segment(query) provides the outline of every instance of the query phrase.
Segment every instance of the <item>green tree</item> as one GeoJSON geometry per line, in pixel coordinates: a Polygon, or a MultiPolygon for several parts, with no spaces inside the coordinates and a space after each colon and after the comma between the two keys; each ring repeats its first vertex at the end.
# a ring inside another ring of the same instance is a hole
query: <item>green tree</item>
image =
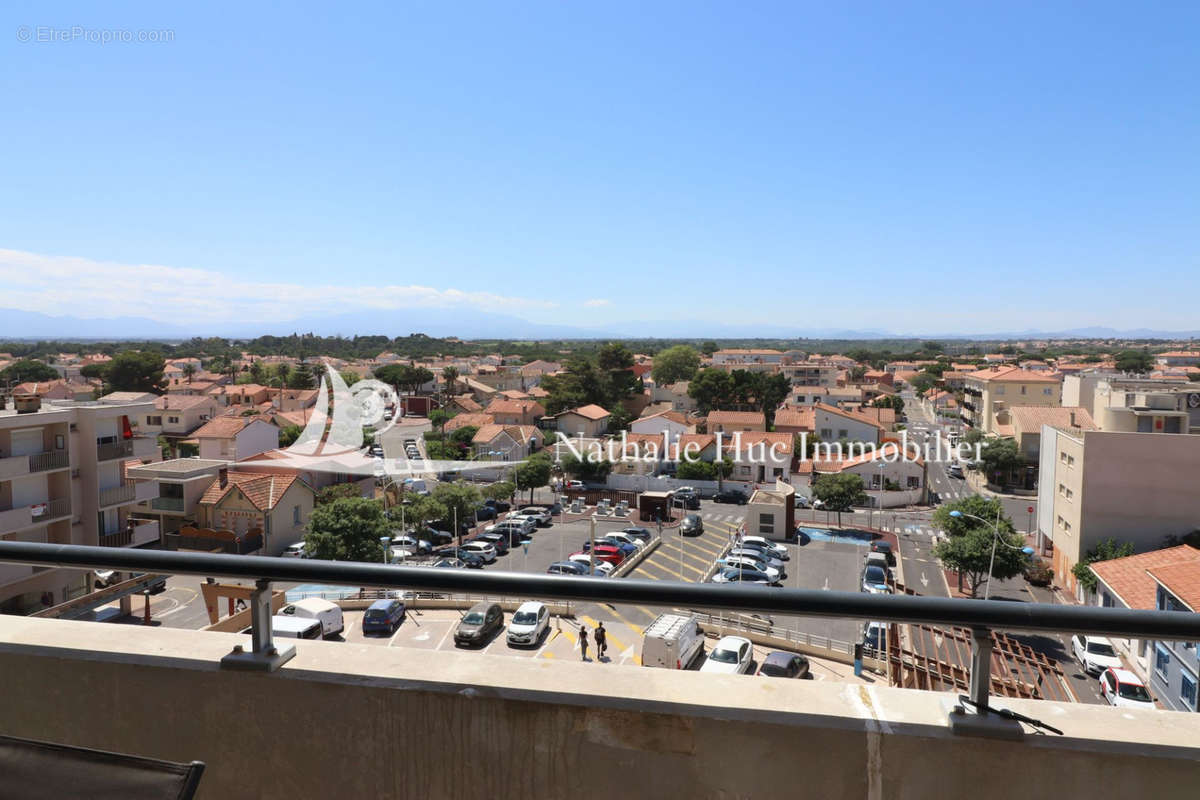
{"type": "Polygon", "coordinates": [[[594,461],[586,453],[582,459],[576,458],[572,453],[568,453],[561,458],[560,466],[564,473],[586,483],[601,483],[605,482],[613,466],[612,462],[605,459],[594,461]]]}
{"type": "MultiPolygon", "coordinates": [[[[456,521],[461,528],[462,522],[474,520],[475,511],[482,502],[482,496],[479,490],[472,485],[461,481],[454,482],[439,482],[430,496],[445,509],[444,519],[452,524],[456,521]]],[[[460,532],[455,530],[456,535],[460,532]]]]}
{"type": "Polygon", "coordinates": [[[610,371],[628,369],[633,366],[633,354],[626,346],[618,342],[609,342],[600,349],[597,355],[597,363],[601,370],[610,371]]]}
{"type": "Polygon", "coordinates": [[[1154,365],[1154,358],[1146,349],[1141,350],[1128,350],[1118,353],[1115,359],[1115,367],[1120,371],[1140,374],[1150,372],[1154,365]]]}
{"type": "MultiPolygon", "coordinates": [[[[56,380],[60,375],[51,367],[39,360],[21,358],[0,372],[0,379],[17,383],[24,382],[38,382],[56,380]]],[[[102,377],[102,372],[100,375],[94,374],[86,377],[102,377]]]]}
{"type": "Polygon", "coordinates": [[[1128,542],[1121,542],[1112,538],[1107,538],[1097,543],[1096,547],[1088,552],[1084,558],[1072,567],[1072,572],[1079,584],[1083,586],[1088,592],[1095,592],[1097,580],[1096,576],[1089,565],[1094,563],[1131,556],[1135,551],[1133,544],[1128,542]]]}
{"type": "Polygon", "coordinates": [[[417,496],[405,495],[402,510],[394,512],[393,519],[402,518],[405,525],[414,530],[431,523],[446,519],[449,513],[445,505],[431,494],[426,496],[416,495],[417,496]]]}
{"type": "Polygon", "coordinates": [[[961,535],[982,526],[991,531],[999,518],[999,530],[1006,535],[1014,533],[1015,529],[1010,519],[1003,514],[1000,500],[979,495],[971,495],[962,499],[941,505],[934,512],[932,519],[933,525],[951,537],[961,535]],[[962,516],[952,516],[953,511],[961,512],[962,516]],[[987,522],[979,522],[979,518],[987,522]]]}
{"type": "Polygon", "coordinates": [[[993,437],[982,447],[980,459],[983,471],[990,479],[1001,485],[1007,484],[1012,471],[1022,467],[1025,463],[1025,459],[1014,439],[1006,438],[998,439],[993,437]]]}
{"type": "Polygon", "coordinates": [[[383,554],[380,537],[390,535],[390,526],[381,503],[372,499],[356,497],[338,499],[329,503],[315,506],[309,518],[305,540],[306,548],[312,557],[325,560],[371,562],[382,561],[383,554]]]}
{"type": "Polygon", "coordinates": [[[289,364],[285,363],[279,363],[275,368],[273,378],[278,379],[278,386],[285,387],[290,384],[291,374],[291,368],[289,364]]]}
{"type": "Polygon", "coordinates": [[[414,394],[419,391],[420,387],[433,380],[434,376],[430,370],[410,364],[390,364],[377,368],[374,372],[376,378],[410,394],[414,394]]]}
{"type": "Polygon", "coordinates": [[[774,374],[758,373],[756,383],[755,394],[760,407],[764,413],[768,429],[772,428],[776,409],[786,399],[790,390],[790,383],[784,374],[774,374]]]}
{"type": "Polygon", "coordinates": [[[957,572],[961,580],[965,579],[967,589],[971,597],[976,597],[979,588],[988,578],[990,564],[992,577],[1002,580],[1020,574],[1029,561],[1029,557],[1021,551],[1025,541],[1019,536],[1006,533],[997,534],[995,539],[992,528],[985,526],[977,526],[960,535],[954,536],[940,542],[933,548],[934,555],[947,567],[957,572]],[[1000,542],[995,545],[993,558],[993,541],[1000,542]]]}
{"type": "Polygon", "coordinates": [[[872,406],[879,408],[890,408],[895,410],[898,416],[903,412],[904,406],[904,400],[898,395],[882,395],[874,399],[872,406]]]}
{"type": "Polygon", "coordinates": [[[443,409],[432,409],[428,415],[430,423],[440,431],[444,432],[445,423],[451,419],[454,415],[443,409]]]}
{"type": "Polygon", "coordinates": [[[916,394],[922,395],[936,384],[936,378],[927,372],[922,371],[913,377],[909,382],[916,394]]]}
{"type": "Polygon", "coordinates": [[[507,500],[513,497],[517,490],[515,484],[509,481],[501,481],[490,484],[482,489],[482,493],[485,498],[495,500],[507,500]]]}
{"type": "Polygon", "coordinates": [[[688,394],[696,402],[700,413],[706,415],[713,410],[730,404],[733,390],[733,381],[730,373],[723,370],[712,368],[708,368],[698,371],[689,383],[688,394]]]}
{"type": "MultiPolygon", "coordinates": [[[[542,403],[549,414],[556,414],[564,410],[590,404],[595,404],[607,407],[610,403],[610,390],[611,385],[591,361],[581,356],[573,356],[566,363],[562,374],[544,376],[541,385],[550,395],[542,403]]],[[[632,378],[631,371],[624,373],[632,378]]]]}
{"type": "Polygon", "coordinates": [[[315,502],[318,505],[328,504],[340,499],[351,498],[358,498],[362,496],[360,486],[355,482],[349,482],[347,483],[338,483],[327,486],[316,493],[315,502]]]}
{"type": "Polygon", "coordinates": [[[279,445],[282,449],[288,447],[296,441],[304,430],[299,425],[290,424],[281,429],[279,435],[279,445]]]}
{"type": "Polygon", "coordinates": [[[163,373],[165,362],[161,353],[150,351],[131,351],[120,352],[108,362],[104,373],[107,391],[158,392],[163,382],[163,373]]]}
{"type": "Polygon", "coordinates": [[[530,490],[530,503],[532,503],[534,490],[548,484],[551,476],[552,463],[548,455],[543,452],[532,455],[523,463],[517,466],[514,473],[515,484],[517,490],[530,490]]]}
{"type": "Polygon", "coordinates": [[[459,372],[457,368],[453,366],[445,366],[442,371],[443,378],[446,384],[446,391],[448,395],[455,395],[457,387],[457,380],[459,376],[459,372]]]}
{"type": "Polygon", "coordinates": [[[449,435],[449,440],[463,447],[469,447],[478,430],[478,426],[464,425],[452,431],[449,435]]]}
{"type": "Polygon", "coordinates": [[[260,360],[254,359],[250,366],[249,371],[251,382],[261,385],[267,378],[267,371],[260,360]]]}
{"type": "Polygon", "coordinates": [[[313,388],[314,384],[314,378],[312,368],[305,362],[301,362],[289,375],[286,383],[288,388],[305,390],[313,388]]]}
{"type": "Polygon", "coordinates": [[[713,463],[699,460],[693,461],[683,459],[678,464],[676,474],[677,478],[683,480],[716,480],[717,474],[717,470],[713,463]]]}
{"type": "Polygon", "coordinates": [[[700,355],[695,349],[687,345],[678,345],[665,349],[654,356],[652,375],[656,384],[661,386],[680,381],[689,381],[699,369],[700,355]]]}
{"type": "Polygon", "coordinates": [[[181,370],[188,384],[191,384],[193,378],[197,371],[196,366],[190,362],[184,365],[181,370]]]}
{"type": "Polygon", "coordinates": [[[862,478],[856,474],[846,472],[842,473],[820,475],[813,484],[813,494],[822,501],[824,507],[838,513],[838,525],[841,526],[841,513],[850,510],[853,506],[865,504],[868,500],[862,478]]]}

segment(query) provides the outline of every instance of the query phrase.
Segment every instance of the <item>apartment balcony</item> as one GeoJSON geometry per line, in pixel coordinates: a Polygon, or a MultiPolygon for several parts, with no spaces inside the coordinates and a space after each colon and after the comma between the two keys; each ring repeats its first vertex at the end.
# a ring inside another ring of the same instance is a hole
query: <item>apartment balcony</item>
{"type": "Polygon", "coordinates": [[[28,471],[32,473],[69,468],[69,456],[66,450],[54,450],[26,456],[28,460],[28,471]]]}
{"type": "Polygon", "coordinates": [[[125,457],[131,457],[133,454],[133,443],[132,439],[125,439],[112,442],[97,443],[97,460],[104,461],[125,457]]]}
{"type": "Polygon", "coordinates": [[[150,500],[150,506],[153,510],[158,511],[172,513],[184,513],[185,509],[185,500],[181,497],[177,498],[173,497],[155,497],[150,500]]]}
{"type": "Polygon", "coordinates": [[[133,502],[135,495],[135,487],[133,483],[128,483],[108,488],[99,490],[99,506],[103,508],[121,504],[133,502]]]}
{"type": "Polygon", "coordinates": [[[114,526],[111,530],[101,531],[99,538],[99,544],[103,547],[137,547],[160,540],[158,521],[142,520],[134,520],[134,525],[130,527],[120,526],[114,526]]]}
{"type": "Polygon", "coordinates": [[[66,517],[71,514],[71,507],[70,498],[66,497],[4,510],[0,510],[0,534],[5,534],[39,525],[48,523],[59,518],[66,517]]]}

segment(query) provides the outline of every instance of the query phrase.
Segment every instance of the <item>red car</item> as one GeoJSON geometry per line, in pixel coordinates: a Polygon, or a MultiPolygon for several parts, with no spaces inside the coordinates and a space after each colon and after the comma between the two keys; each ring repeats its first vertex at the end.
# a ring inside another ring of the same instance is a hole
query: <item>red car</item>
{"type": "MultiPolygon", "coordinates": [[[[598,542],[595,547],[595,555],[597,560],[607,562],[617,567],[622,561],[624,557],[620,549],[612,545],[603,544],[598,542]]],[[[574,555],[586,555],[586,552],[581,551],[574,555]]]]}

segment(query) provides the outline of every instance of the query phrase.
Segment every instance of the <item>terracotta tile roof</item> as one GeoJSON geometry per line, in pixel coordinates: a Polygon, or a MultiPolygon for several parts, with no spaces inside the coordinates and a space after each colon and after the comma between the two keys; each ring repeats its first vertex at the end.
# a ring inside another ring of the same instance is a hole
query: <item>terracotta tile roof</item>
{"type": "Polygon", "coordinates": [[[1187,545],[1181,545],[1136,555],[1090,564],[1091,569],[1101,581],[1113,591],[1129,609],[1154,609],[1156,605],[1156,582],[1146,571],[1181,563],[1200,564],[1200,551],[1187,545]]]}
{"type": "Polygon", "coordinates": [[[691,425],[692,423],[684,413],[669,409],[642,416],[632,422],[641,422],[653,419],[666,419],[681,425],[691,425]]]}
{"type": "Polygon", "coordinates": [[[205,396],[181,395],[164,395],[155,399],[154,404],[155,408],[161,410],[186,410],[197,406],[210,405],[214,405],[215,401],[211,397],[205,396]]]}
{"type": "Polygon", "coordinates": [[[481,411],[483,407],[470,395],[465,394],[463,395],[458,395],[452,398],[452,403],[460,408],[465,412],[474,412],[481,411]]]}
{"type": "Polygon", "coordinates": [[[270,473],[252,473],[230,470],[227,474],[228,481],[226,487],[221,487],[219,478],[215,478],[198,501],[202,504],[215,504],[237,488],[260,511],[269,511],[275,507],[286,492],[293,484],[298,482],[302,485],[308,486],[295,475],[285,475],[270,473]]]}
{"type": "Polygon", "coordinates": [[[698,454],[703,452],[706,449],[715,445],[715,436],[711,434],[681,434],[678,440],[678,444],[682,453],[692,442],[691,450],[698,454]]]}
{"type": "Polygon", "coordinates": [[[515,390],[505,390],[500,392],[503,397],[514,400],[528,399],[529,395],[523,391],[515,390]]]}
{"type": "Polygon", "coordinates": [[[513,400],[497,396],[486,408],[486,412],[493,415],[504,414],[531,415],[537,417],[545,416],[545,408],[534,400],[513,400]]]}
{"type": "Polygon", "coordinates": [[[1086,431],[1099,430],[1089,412],[1083,407],[1057,407],[1015,406],[1008,409],[1012,419],[1014,428],[1019,427],[1024,433],[1040,431],[1042,424],[1064,429],[1075,428],[1086,431]]]}
{"type": "Polygon", "coordinates": [[[530,397],[537,398],[549,397],[549,392],[538,385],[529,389],[528,393],[530,397]]]}
{"type": "MultiPolygon", "coordinates": [[[[900,445],[893,443],[885,443],[874,451],[841,461],[837,468],[838,472],[848,468],[866,463],[872,463],[886,457],[894,461],[900,461],[902,458],[900,445]]],[[[924,466],[924,460],[918,456],[914,458],[907,458],[908,462],[924,466]]]]}
{"type": "Polygon", "coordinates": [[[314,408],[307,408],[295,411],[280,411],[275,413],[273,419],[276,425],[282,428],[290,425],[294,425],[300,427],[304,427],[313,413],[314,408]]]}
{"type": "MultiPolygon", "coordinates": [[[[790,433],[770,432],[740,432],[740,442],[743,450],[748,454],[752,445],[754,448],[753,452],[758,453],[760,442],[765,443],[768,450],[774,445],[778,445],[774,450],[782,455],[790,456],[793,452],[794,440],[794,435],[790,433]]],[[[722,447],[727,452],[734,452],[736,441],[733,436],[723,434],[722,447]]]]}
{"type": "Polygon", "coordinates": [[[883,427],[877,420],[861,413],[827,405],[823,403],[818,402],[813,405],[814,415],[817,410],[829,413],[882,429],[883,427]]]}
{"type": "Polygon", "coordinates": [[[733,425],[740,424],[765,425],[765,418],[762,412],[751,412],[714,410],[709,413],[707,420],[709,427],[714,424],[733,425]]]}
{"type": "Polygon", "coordinates": [[[502,425],[493,423],[481,426],[472,440],[472,444],[486,444],[492,442],[504,433],[515,442],[524,445],[531,439],[539,435],[540,431],[535,426],[523,425],[502,425]]]}
{"type": "Polygon", "coordinates": [[[1034,371],[1024,370],[1017,366],[1004,366],[1002,367],[991,367],[970,373],[965,377],[986,382],[1051,383],[1061,383],[1062,375],[1058,373],[1045,373],[1034,371]]]}
{"type": "Polygon", "coordinates": [[[492,414],[482,413],[461,413],[446,422],[444,429],[448,433],[463,427],[472,426],[479,428],[489,425],[495,424],[495,419],[492,414]]]}
{"type": "Polygon", "coordinates": [[[589,404],[580,407],[563,411],[560,415],[573,413],[584,417],[591,420],[599,420],[604,418],[610,416],[610,412],[598,405],[594,404],[589,404]]]}
{"type": "Polygon", "coordinates": [[[808,431],[814,430],[815,415],[812,408],[795,409],[791,408],[785,408],[777,411],[774,420],[774,424],[776,428],[782,427],[795,428],[808,431]]]}
{"type": "Polygon", "coordinates": [[[232,438],[258,417],[244,416],[219,416],[209,421],[190,435],[194,438],[232,438]]]}
{"type": "Polygon", "coordinates": [[[1161,566],[1148,568],[1147,573],[1193,611],[1200,611],[1200,561],[1185,561],[1161,566]]]}

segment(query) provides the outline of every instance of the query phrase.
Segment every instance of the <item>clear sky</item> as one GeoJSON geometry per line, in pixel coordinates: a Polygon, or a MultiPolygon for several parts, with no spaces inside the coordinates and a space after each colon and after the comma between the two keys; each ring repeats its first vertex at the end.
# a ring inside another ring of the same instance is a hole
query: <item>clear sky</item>
{"type": "Polygon", "coordinates": [[[5,8],[0,36],[0,306],[81,316],[141,315],[176,321],[258,314],[267,319],[413,304],[488,309],[538,321],[587,325],[648,318],[778,322],[915,332],[1102,325],[1195,328],[1200,273],[1200,3],[948,3],[454,2],[412,3],[88,3],[5,8]],[[74,25],[90,31],[171,31],[167,42],[45,41],[74,25]]]}

